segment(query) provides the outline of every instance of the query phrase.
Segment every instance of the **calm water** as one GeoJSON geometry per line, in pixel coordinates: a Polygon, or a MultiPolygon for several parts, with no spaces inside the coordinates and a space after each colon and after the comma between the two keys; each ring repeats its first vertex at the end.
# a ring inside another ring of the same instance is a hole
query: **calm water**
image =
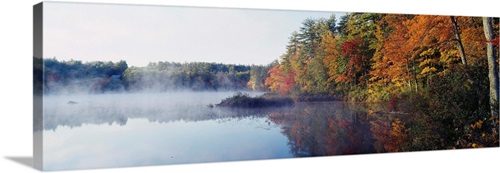
{"type": "MultiPolygon", "coordinates": [[[[217,103],[222,99],[232,95],[232,92],[205,93],[186,93],[135,94],[80,95],[68,96],[44,96],[44,170],[51,170],[96,168],[210,162],[319,156],[381,152],[387,147],[390,135],[390,116],[375,116],[367,114],[366,107],[335,102],[313,103],[299,103],[289,108],[252,110],[233,110],[218,108],[210,108],[206,105],[217,103]],[[77,102],[72,104],[68,101],[77,102]]],[[[251,93],[256,95],[261,93],[251,93]]]]}

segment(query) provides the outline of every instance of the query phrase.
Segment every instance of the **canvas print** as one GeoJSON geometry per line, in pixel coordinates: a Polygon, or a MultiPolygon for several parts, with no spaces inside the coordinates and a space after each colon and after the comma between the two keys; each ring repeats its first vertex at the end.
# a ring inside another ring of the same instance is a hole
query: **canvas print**
{"type": "Polygon", "coordinates": [[[33,107],[34,155],[35,167],[42,170],[60,170],[198,163],[306,157],[495,147],[499,147],[499,60],[499,17],[446,16],[347,12],[327,12],[132,5],[81,3],[43,2],[34,6],[33,107]]]}

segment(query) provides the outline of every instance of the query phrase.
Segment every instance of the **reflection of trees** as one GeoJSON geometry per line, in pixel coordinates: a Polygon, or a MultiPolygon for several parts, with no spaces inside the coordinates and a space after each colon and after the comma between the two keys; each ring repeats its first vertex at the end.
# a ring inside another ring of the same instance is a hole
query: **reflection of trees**
{"type": "Polygon", "coordinates": [[[377,115],[370,120],[371,127],[370,129],[373,135],[374,140],[375,138],[374,146],[377,152],[392,152],[405,151],[406,149],[405,143],[407,138],[407,131],[405,127],[405,123],[403,123],[400,119],[388,114],[383,115],[377,115]]]}
{"type": "MultiPolygon", "coordinates": [[[[281,127],[282,134],[287,137],[291,153],[298,157],[336,155],[382,152],[392,152],[439,149],[440,143],[443,139],[439,137],[438,131],[434,121],[424,116],[417,117],[410,114],[389,114],[384,107],[329,102],[319,103],[297,103],[293,108],[267,109],[250,109],[210,108],[202,104],[182,102],[175,102],[167,103],[165,98],[157,100],[149,98],[136,101],[118,101],[129,97],[112,96],[108,98],[101,96],[88,99],[75,104],[68,104],[60,101],[69,99],[65,97],[45,102],[44,107],[43,130],[56,130],[59,126],[74,127],[79,127],[86,124],[104,125],[109,124],[126,125],[129,119],[146,119],[151,122],[166,123],[178,121],[192,122],[213,120],[218,123],[237,123],[241,120],[248,120],[252,121],[266,117],[269,119],[268,126],[260,124],[258,128],[267,128],[277,125],[281,127]]],[[[41,130],[42,126],[35,126],[35,130],[41,130]]],[[[473,128],[480,128],[478,124],[473,128]]]]}
{"type": "MultiPolygon", "coordinates": [[[[85,124],[103,125],[108,124],[126,125],[130,118],[146,119],[152,122],[166,123],[178,121],[192,122],[214,120],[219,123],[237,122],[240,120],[267,117],[269,121],[267,125],[278,124],[282,130],[282,134],[288,138],[288,144],[292,153],[298,157],[336,155],[382,152],[389,152],[406,151],[410,149],[407,136],[418,137],[417,135],[411,135],[406,128],[410,124],[405,120],[404,115],[384,114],[374,110],[383,110],[382,108],[353,105],[342,103],[297,103],[293,108],[267,109],[242,109],[220,108],[210,108],[204,105],[190,105],[182,103],[172,104],[156,103],[155,101],[146,103],[129,101],[114,103],[109,99],[98,102],[88,103],[82,102],[75,104],[52,104],[57,101],[50,102],[44,110],[44,130],[55,130],[60,126],[79,127],[85,124]]],[[[420,139],[414,138],[412,144],[420,139]]]]}
{"type": "MultiPolygon", "coordinates": [[[[327,139],[327,155],[350,154],[369,153],[373,152],[372,139],[371,134],[367,131],[369,128],[369,124],[367,124],[365,120],[354,119],[351,121],[344,119],[338,119],[328,118],[328,129],[327,133],[331,134],[327,139]]],[[[357,113],[353,116],[365,116],[367,115],[357,113]]]]}
{"type": "MultiPolygon", "coordinates": [[[[235,109],[213,108],[209,108],[203,105],[193,106],[162,106],[152,105],[148,106],[140,105],[121,105],[117,106],[103,105],[94,105],[69,104],[57,106],[57,109],[46,109],[44,113],[44,125],[43,130],[56,130],[58,126],[79,127],[85,124],[94,124],[99,125],[110,124],[126,125],[129,118],[142,118],[152,122],[166,123],[178,121],[183,121],[192,122],[218,119],[220,123],[227,121],[228,118],[237,120],[239,119],[265,116],[269,110],[263,109],[256,110],[248,109],[235,109]]],[[[34,130],[39,131],[41,127],[39,127],[34,130]]]]}
{"type": "Polygon", "coordinates": [[[283,134],[289,138],[289,144],[294,155],[299,157],[308,156],[318,156],[346,154],[369,153],[374,152],[373,144],[373,139],[371,135],[370,126],[365,113],[347,110],[345,104],[331,103],[312,103],[304,104],[300,103],[292,110],[288,112],[276,112],[270,114],[270,119],[276,123],[282,125],[283,130],[283,134]]]}

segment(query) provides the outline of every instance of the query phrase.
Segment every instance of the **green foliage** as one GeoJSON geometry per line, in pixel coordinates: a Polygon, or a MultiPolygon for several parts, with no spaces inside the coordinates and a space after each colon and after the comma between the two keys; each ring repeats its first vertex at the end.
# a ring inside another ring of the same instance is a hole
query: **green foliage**
{"type": "Polygon", "coordinates": [[[247,87],[253,90],[260,91],[266,91],[268,90],[266,86],[265,85],[265,81],[269,76],[268,71],[269,71],[271,67],[270,65],[266,66],[262,66],[252,65],[249,74],[250,72],[250,79],[248,80],[247,87]]]}
{"type": "Polygon", "coordinates": [[[372,86],[368,91],[368,95],[366,99],[367,102],[385,102],[389,101],[389,100],[393,94],[390,89],[391,87],[380,85],[382,84],[377,84],[379,85],[372,86]]]}
{"type": "Polygon", "coordinates": [[[50,59],[43,59],[43,68],[44,92],[50,93],[67,92],[78,92],[97,93],[111,91],[124,91],[124,84],[122,80],[123,73],[125,72],[128,67],[127,63],[125,61],[121,61],[114,63],[110,61],[108,62],[96,61],[83,63],[77,60],[63,61],[59,61],[54,58],[50,59]]]}
{"type": "Polygon", "coordinates": [[[348,94],[348,100],[351,101],[356,102],[360,102],[365,101],[368,97],[368,91],[359,87],[355,87],[351,89],[351,90],[348,94]]]}
{"type": "Polygon", "coordinates": [[[265,90],[264,81],[268,76],[267,71],[270,66],[253,66],[198,62],[186,63],[164,62],[152,62],[144,67],[129,67],[125,61],[113,62],[105,62],[99,61],[82,63],[81,61],[72,60],[68,61],[59,61],[55,58],[51,59],[43,59],[45,93],[70,92],[77,91],[91,93],[128,91],[153,91],[182,90],[244,90],[248,89],[247,85],[252,84],[251,90],[265,90]]]}
{"type": "Polygon", "coordinates": [[[43,93],[43,58],[33,57],[33,94],[36,95],[42,95],[43,93]]]}
{"type": "MultiPolygon", "coordinates": [[[[217,63],[196,62],[186,63],[164,62],[159,62],[157,63],[151,63],[144,67],[134,67],[127,71],[124,77],[127,82],[129,90],[151,90],[156,91],[179,90],[187,89],[190,90],[226,90],[247,89],[247,84],[251,77],[250,72],[252,67],[241,65],[229,65],[217,63]]],[[[260,68],[260,66],[256,66],[253,68],[260,68]]]]}

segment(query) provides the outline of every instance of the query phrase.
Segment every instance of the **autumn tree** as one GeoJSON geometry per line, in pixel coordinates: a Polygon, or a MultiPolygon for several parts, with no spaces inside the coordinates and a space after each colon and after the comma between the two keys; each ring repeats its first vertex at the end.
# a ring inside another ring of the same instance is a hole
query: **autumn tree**
{"type": "Polygon", "coordinates": [[[317,95],[328,94],[331,86],[328,80],[328,70],[324,63],[324,59],[327,54],[324,51],[321,45],[323,35],[329,34],[332,36],[336,29],[335,16],[333,15],[327,19],[322,18],[317,20],[311,19],[304,20],[302,27],[299,28],[299,32],[293,32],[290,38],[285,52],[280,58],[280,63],[272,68],[269,72],[269,80],[266,80],[266,85],[268,85],[272,91],[279,91],[279,93],[290,93],[294,95],[304,94],[309,95],[317,95]]]}
{"type": "Polygon", "coordinates": [[[369,92],[371,100],[389,100],[390,95],[407,90],[412,88],[411,78],[410,57],[411,51],[406,50],[406,43],[408,39],[408,28],[403,24],[413,17],[413,15],[393,14],[382,15],[382,19],[377,22],[375,36],[379,41],[376,46],[376,50],[373,57],[373,62],[372,69],[370,72],[371,78],[368,80],[370,81],[369,92]]]}
{"type": "Polygon", "coordinates": [[[483,23],[481,18],[477,17],[456,17],[457,22],[460,24],[460,30],[462,42],[465,52],[467,59],[467,66],[485,66],[487,61],[485,60],[486,56],[486,46],[484,43],[484,36],[483,23]]]}
{"type": "Polygon", "coordinates": [[[327,76],[328,74],[327,81],[331,88],[331,94],[340,97],[344,94],[345,90],[345,86],[341,83],[343,72],[346,67],[346,63],[344,63],[344,60],[338,47],[339,47],[337,40],[332,32],[327,32],[322,35],[322,39],[320,45],[322,49],[323,63],[327,70],[327,76]]]}
{"type": "Polygon", "coordinates": [[[467,63],[465,51],[463,46],[462,41],[460,34],[458,23],[455,16],[450,16],[451,21],[453,25],[453,29],[455,37],[458,47],[459,50],[462,63],[463,64],[466,66],[467,66],[467,63]]]}
{"type": "Polygon", "coordinates": [[[331,88],[331,84],[328,80],[328,70],[324,63],[324,60],[327,54],[322,46],[322,42],[325,35],[334,35],[333,33],[335,29],[335,16],[333,15],[328,19],[322,19],[317,20],[313,27],[315,28],[314,32],[316,32],[315,35],[316,35],[313,42],[315,44],[312,56],[311,56],[305,60],[304,74],[306,78],[303,80],[303,84],[301,90],[309,94],[316,95],[328,94],[328,93],[331,88]]]}
{"type": "Polygon", "coordinates": [[[340,82],[353,85],[356,85],[364,82],[363,78],[365,74],[365,70],[367,62],[363,56],[362,51],[363,47],[362,46],[362,38],[358,37],[351,40],[343,42],[341,48],[342,55],[347,61],[346,67],[344,71],[338,76],[337,81],[340,82]]]}
{"type": "Polygon", "coordinates": [[[268,71],[269,77],[266,78],[264,84],[268,87],[270,91],[279,93],[284,95],[287,94],[295,94],[296,82],[295,78],[298,71],[300,65],[297,61],[299,56],[300,49],[300,45],[297,32],[293,32],[289,39],[288,45],[286,47],[286,52],[280,57],[280,61],[271,66],[270,70],[268,71]]]}
{"type": "Polygon", "coordinates": [[[492,115],[495,115],[498,111],[499,88],[498,67],[497,58],[495,53],[495,49],[492,41],[494,40],[495,36],[493,29],[492,19],[489,17],[483,17],[483,25],[485,37],[486,37],[488,69],[489,86],[490,94],[490,99],[491,111],[492,115]]]}
{"type": "Polygon", "coordinates": [[[269,89],[270,91],[278,93],[283,95],[287,95],[292,94],[292,90],[295,85],[295,72],[291,71],[286,72],[283,68],[284,66],[278,64],[274,66],[269,70],[269,76],[265,81],[265,85],[270,88],[269,89]]]}

